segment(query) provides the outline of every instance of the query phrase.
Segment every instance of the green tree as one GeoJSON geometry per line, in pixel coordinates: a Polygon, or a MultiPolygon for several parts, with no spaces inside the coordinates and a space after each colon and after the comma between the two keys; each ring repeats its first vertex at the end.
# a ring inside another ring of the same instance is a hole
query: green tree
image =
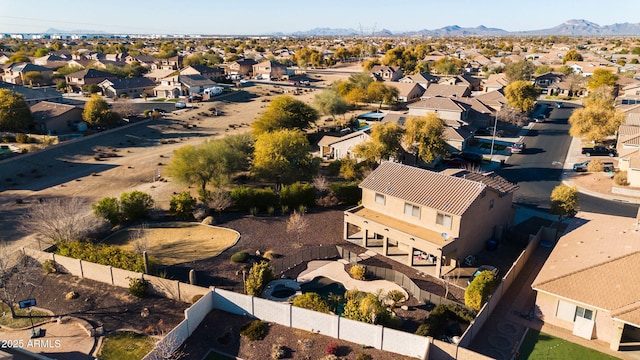
{"type": "Polygon", "coordinates": [[[45,56],[49,53],[49,49],[47,48],[39,48],[35,51],[34,56],[36,58],[37,58],[45,56]]]}
{"type": "Polygon", "coordinates": [[[624,113],[614,107],[613,98],[610,94],[609,89],[605,87],[593,91],[584,101],[585,107],[574,110],[569,119],[570,128],[569,132],[571,136],[580,137],[588,141],[599,142],[603,140],[607,137],[615,134],[619,127],[624,121],[625,117],[624,113]]]}
{"type": "Polygon", "coordinates": [[[583,59],[582,55],[578,53],[575,49],[568,50],[565,54],[562,59],[564,64],[569,61],[583,61],[583,59]]]}
{"type": "Polygon", "coordinates": [[[449,75],[456,75],[461,73],[464,64],[461,60],[453,58],[442,58],[435,62],[434,67],[438,74],[449,75]]]}
{"type": "Polygon", "coordinates": [[[342,316],[349,319],[374,324],[385,323],[389,318],[389,314],[386,309],[386,305],[382,303],[379,297],[371,293],[360,292],[356,290],[351,290],[344,294],[347,301],[342,316]]]}
{"type": "Polygon", "coordinates": [[[33,123],[33,116],[29,108],[22,95],[7,89],[0,89],[0,131],[25,131],[32,127],[33,123]]]}
{"type": "Polygon", "coordinates": [[[492,272],[487,270],[488,271],[483,271],[478,275],[477,275],[465,291],[464,298],[466,306],[474,310],[479,311],[491,295],[496,285],[496,277],[492,272]]]}
{"type": "Polygon", "coordinates": [[[65,76],[72,73],[83,70],[82,69],[82,67],[78,66],[74,66],[66,65],[56,70],[56,74],[60,75],[65,76]]]}
{"type": "Polygon", "coordinates": [[[170,200],[170,212],[174,213],[178,217],[182,219],[190,219],[194,216],[192,214],[195,208],[197,202],[196,199],[191,196],[190,192],[184,191],[179,193],[172,196],[170,200]]]}
{"type": "Polygon", "coordinates": [[[190,145],[185,146],[176,150],[172,159],[165,170],[168,176],[175,178],[179,182],[188,185],[198,185],[201,193],[205,191],[208,184],[212,184],[216,187],[220,187],[228,182],[231,175],[242,168],[246,162],[247,155],[237,148],[230,146],[229,142],[224,138],[206,141],[205,143],[197,147],[190,145]]]}
{"type": "Polygon", "coordinates": [[[253,124],[254,133],[257,135],[267,132],[283,129],[296,129],[304,131],[309,128],[318,118],[318,112],[313,108],[303,102],[287,95],[277,97],[271,101],[269,106],[266,110],[253,124]]]}
{"type": "Polygon", "coordinates": [[[318,161],[314,160],[309,153],[310,147],[309,143],[304,133],[299,130],[291,130],[286,129],[277,131],[263,133],[256,138],[252,171],[258,176],[279,183],[290,183],[300,180],[311,179],[317,171],[319,165],[318,161]]]}
{"type": "Polygon", "coordinates": [[[200,53],[190,55],[183,60],[183,66],[200,65],[206,65],[207,61],[205,60],[204,55],[200,53]]]}
{"type": "Polygon", "coordinates": [[[314,96],[314,104],[317,108],[322,114],[330,116],[335,120],[335,115],[345,114],[348,109],[348,104],[344,100],[335,90],[331,89],[326,89],[314,96]]]}
{"type": "Polygon", "coordinates": [[[266,285],[275,278],[272,267],[265,261],[261,261],[253,265],[250,270],[247,278],[245,282],[245,291],[247,295],[257,296],[261,296],[263,290],[266,285]]]}
{"type": "Polygon", "coordinates": [[[512,83],[516,81],[530,81],[532,76],[535,71],[535,66],[532,62],[525,60],[521,60],[523,61],[513,62],[506,65],[504,70],[508,83],[512,83]]]}
{"type": "Polygon", "coordinates": [[[14,63],[27,62],[31,62],[28,56],[24,53],[19,51],[19,52],[14,53],[6,62],[7,63],[14,63]]]}
{"type": "Polygon", "coordinates": [[[376,81],[369,84],[367,88],[367,97],[369,102],[379,102],[379,108],[381,108],[383,103],[391,104],[396,101],[399,95],[399,89],[393,86],[388,85],[383,82],[376,81]]]}
{"type": "Polygon", "coordinates": [[[539,76],[537,75],[541,75],[552,72],[554,70],[548,65],[544,64],[536,67],[535,70],[534,75],[539,76]]]}
{"type": "Polygon", "coordinates": [[[317,293],[311,292],[307,292],[295,297],[293,301],[293,306],[299,307],[324,313],[329,313],[330,309],[329,302],[317,293]]]}
{"type": "Polygon", "coordinates": [[[39,86],[41,84],[45,81],[45,78],[41,72],[35,71],[28,71],[23,75],[22,79],[24,84],[26,84],[30,86],[37,85],[39,86]]]}
{"type": "Polygon", "coordinates": [[[533,109],[536,100],[539,94],[539,90],[529,82],[525,81],[514,81],[505,87],[505,96],[510,106],[522,112],[527,112],[533,109]]]}
{"type": "Polygon", "coordinates": [[[101,92],[102,90],[97,84],[91,83],[89,84],[85,84],[81,86],[81,89],[83,93],[94,94],[101,92]]]}
{"type": "Polygon", "coordinates": [[[119,120],[118,115],[110,111],[107,103],[100,95],[94,94],[86,103],[82,115],[84,121],[93,126],[107,126],[114,125],[119,120]]]}
{"type": "Polygon", "coordinates": [[[373,125],[371,129],[370,140],[357,145],[353,151],[356,156],[374,162],[378,162],[382,160],[386,160],[392,157],[397,157],[401,148],[401,141],[404,131],[396,122],[389,122],[387,123],[377,123],[373,125]]]}
{"type": "Polygon", "coordinates": [[[587,80],[587,86],[590,90],[594,90],[603,86],[607,86],[612,87],[616,85],[618,78],[618,76],[612,72],[606,69],[597,69],[593,71],[593,75],[587,80]]]}
{"type": "Polygon", "coordinates": [[[428,163],[447,153],[447,144],[444,135],[445,125],[444,121],[435,114],[429,114],[424,117],[412,117],[408,119],[405,125],[405,131],[404,140],[411,152],[424,161],[428,163]]]}
{"type": "Polygon", "coordinates": [[[564,219],[573,218],[577,214],[579,207],[578,188],[562,184],[560,184],[553,189],[550,198],[550,213],[554,215],[558,216],[558,225],[556,229],[556,239],[557,239],[560,226],[564,219]]]}
{"type": "Polygon", "coordinates": [[[114,197],[106,197],[98,200],[98,202],[91,205],[94,214],[98,217],[103,218],[110,222],[112,225],[116,225],[120,223],[120,207],[119,200],[114,197]]]}
{"type": "Polygon", "coordinates": [[[140,191],[134,191],[126,193],[122,193],[120,197],[120,209],[122,220],[134,221],[141,220],[147,217],[149,212],[154,206],[154,200],[150,195],[140,191]]]}

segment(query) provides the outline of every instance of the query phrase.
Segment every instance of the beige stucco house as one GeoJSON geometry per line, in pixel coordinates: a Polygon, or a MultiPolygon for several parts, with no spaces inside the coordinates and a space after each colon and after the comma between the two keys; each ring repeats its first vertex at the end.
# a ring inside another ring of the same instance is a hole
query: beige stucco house
{"type": "Polygon", "coordinates": [[[341,136],[324,135],[318,143],[320,150],[320,157],[328,159],[341,159],[353,156],[352,151],[356,146],[371,139],[370,135],[370,129],[369,129],[352,132],[341,136]]]}
{"type": "Polygon", "coordinates": [[[532,288],[537,292],[536,307],[544,322],[572,331],[574,335],[587,339],[597,339],[609,343],[612,350],[633,349],[640,341],[640,283],[637,279],[640,268],[640,230],[638,219],[601,214],[580,212],[559,240],[533,283],[532,288]]]}
{"type": "Polygon", "coordinates": [[[421,271],[439,277],[453,269],[462,259],[483,249],[487,240],[500,237],[501,232],[512,223],[514,208],[512,204],[513,192],[519,187],[494,174],[481,174],[453,168],[446,172],[436,172],[391,162],[384,162],[361,182],[362,200],[361,205],[344,212],[344,238],[421,271]]]}

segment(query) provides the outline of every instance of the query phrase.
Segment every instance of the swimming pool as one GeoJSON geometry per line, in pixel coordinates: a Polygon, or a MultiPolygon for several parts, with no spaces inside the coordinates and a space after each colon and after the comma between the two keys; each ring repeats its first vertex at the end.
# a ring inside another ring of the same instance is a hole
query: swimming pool
{"type": "Polygon", "coordinates": [[[313,292],[317,293],[325,298],[328,298],[330,294],[337,296],[343,297],[346,291],[346,290],[343,284],[323,276],[319,276],[308,282],[300,284],[301,291],[302,293],[313,292]]]}
{"type": "Polygon", "coordinates": [[[287,301],[294,297],[303,293],[314,292],[327,299],[331,295],[343,297],[346,290],[343,284],[335,281],[323,276],[318,276],[310,281],[303,283],[298,283],[297,281],[289,279],[281,279],[275,280],[268,284],[263,292],[263,298],[275,301],[287,301]]]}

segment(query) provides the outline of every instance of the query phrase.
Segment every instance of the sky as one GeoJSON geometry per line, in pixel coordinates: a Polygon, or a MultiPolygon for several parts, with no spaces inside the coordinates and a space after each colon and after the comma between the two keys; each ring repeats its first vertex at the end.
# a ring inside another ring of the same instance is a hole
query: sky
{"type": "Polygon", "coordinates": [[[325,0],[321,1],[285,0],[218,0],[192,1],[160,0],[0,0],[0,33],[40,33],[52,28],[68,31],[77,30],[103,31],[109,33],[154,34],[258,35],[304,31],[316,28],[351,28],[366,35],[384,28],[394,33],[405,31],[431,30],[453,25],[464,27],[476,27],[481,25],[511,31],[537,30],[551,28],[571,19],[584,19],[600,25],[610,25],[616,23],[640,23],[640,0],[634,0],[483,0],[418,0],[401,2],[374,0],[325,0]]]}

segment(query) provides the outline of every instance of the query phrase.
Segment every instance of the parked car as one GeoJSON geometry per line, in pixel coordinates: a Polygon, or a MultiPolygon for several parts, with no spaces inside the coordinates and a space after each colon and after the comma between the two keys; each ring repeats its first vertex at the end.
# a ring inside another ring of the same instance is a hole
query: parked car
{"type": "Polygon", "coordinates": [[[492,132],[487,128],[478,128],[474,133],[474,135],[481,136],[491,136],[492,134],[492,132]]]}
{"type": "Polygon", "coordinates": [[[522,142],[518,142],[511,145],[509,149],[512,154],[517,153],[523,153],[526,148],[526,144],[522,142]]]}
{"type": "Polygon", "coordinates": [[[566,105],[562,102],[556,102],[555,104],[556,108],[564,108],[565,106],[566,105]]]}
{"type": "Polygon", "coordinates": [[[604,146],[596,146],[592,147],[588,147],[582,148],[581,154],[588,156],[606,156],[613,157],[617,156],[617,153],[615,149],[606,147],[604,146]]]}
{"type": "Polygon", "coordinates": [[[175,103],[175,108],[178,109],[185,109],[187,107],[186,103],[182,101],[179,101],[175,103]]]}
{"type": "Polygon", "coordinates": [[[466,167],[469,163],[469,161],[465,159],[457,157],[447,157],[442,160],[444,164],[450,167],[461,168],[462,168],[466,167]]]}
{"type": "MultiPolygon", "coordinates": [[[[505,134],[504,130],[497,129],[496,131],[495,129],[495,135],[498,137],[503,137],[505,134]]],[[[486,129],[488,129],[490,137],[491,136],[493,136],[494,132],[494,127],[490,127],[486,129]]]]}
{"type": "Polygon", "coordinates": [[[586,172],[587,170],[588,164],[590,163],[590,159],[579,163],[575,163],[573,166],[573,170],[577,172],[586,172]]]}
{"type": "Polygon", "coordinates": [[[466,160],[471,163],[478,165],[480,165],[481,164],[483,160],[483,156],[480,154],[467,152],[463,151],[464,152],[460,152],[452,154],[451,156],[455,158],[458,158],[466,160]]]}
{"type": "Polygon", "coordinates": [[[475,278],[483,272],[485,271],[489,271],[494,274],[493,275],[497,277],[498,275],[499,269],[496,267],[489,265],[483,265],[478,268],[473,273],[468,280],[467,284],[471,284],[475,278]]]}
{"type": "Polygon", "coordinates": [[[540,123],[545,121],[545,116],[542,114],[537,115],[534,119],[534,122],[536,122],[540,123]]]}

